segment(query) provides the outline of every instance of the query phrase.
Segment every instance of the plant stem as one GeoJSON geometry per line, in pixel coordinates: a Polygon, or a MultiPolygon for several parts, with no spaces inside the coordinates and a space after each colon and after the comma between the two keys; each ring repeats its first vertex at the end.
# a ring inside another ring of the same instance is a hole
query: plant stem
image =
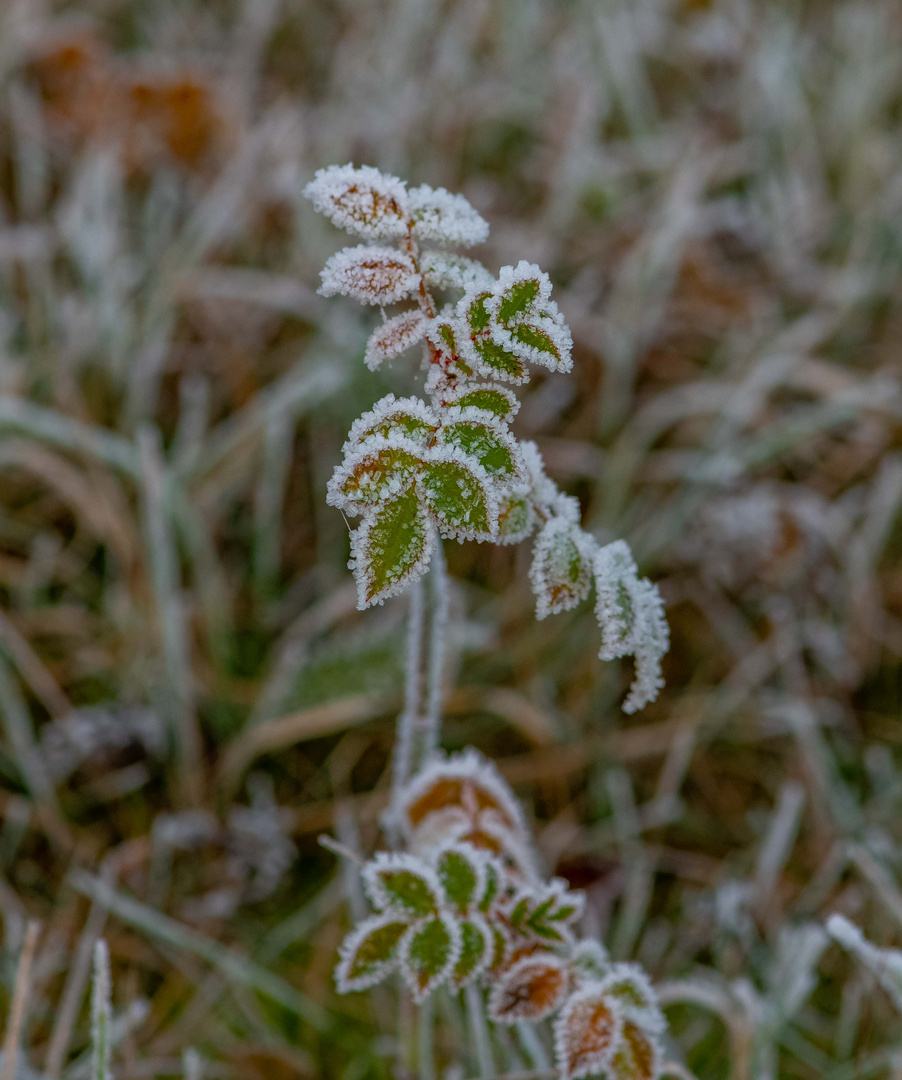
{"type": "Polygon", "coordinates": [[[491,1039],[485,1014],[482,996],[477,986],[472,984],[466,987],[465,992],[469,1022],[473,1032],[480,1077],[484,1080],[494,1080],[496,1075],[491,1046],[491,1039]]]}
{"type": "Polygon", "coordinates": [[[418,1067],[420,1080],[435,1080],[434,1051],[433,1039],[434,1029],[434,999],[430,996],[419,1006],[418,1025],[418,1067]]]}
{"type": "Polygon", "coordinates": [[[421,694],[421,675],[424,610],[422,581],[416,581],[409,590],[410,599],[406,659],[406,672],[404,705],[397,721],[392,784],[392,817],[399,804],[401,793],[410,773],[413,755],[415,729],[421,694]]]}
{"type": "Polygon", "coordinates": [[[449,617],[450,598],[446,563],[440,537],[436,535],[434,539],[434,552],[430,577],[433,601],[428,671],[426,708],[423,726],[421,765],[439,748],[447,629],[449,617]]]}
{"type": "Polygon", "coordinates": [[[31,970],[41,925],[35,920],[30,920],[27,924],[24,941],[16,971],[13,994],[3,1046],[3,1060],[0,1080],[15,1080],[23,1028],[31,985],[31,970]]]}

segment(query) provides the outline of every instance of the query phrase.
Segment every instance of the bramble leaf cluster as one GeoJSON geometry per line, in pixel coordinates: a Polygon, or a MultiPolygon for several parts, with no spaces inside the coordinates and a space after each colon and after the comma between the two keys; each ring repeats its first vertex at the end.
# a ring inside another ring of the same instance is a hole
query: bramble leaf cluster
{"type": "Polygon", "coordinates": [[[435,758],[407,785],[397,812],[407,851],[379,853],[362,868],[363,885],[375,911],[349,934],[342,946],[335,979],[340,992],[364,990],[397,973],[418,1003],[444,985],[453,992],[473,983],[482,989],[487,1016],[496,1024],[538,1023],[552,1017],[556,1061],[561,1080],[600,1076],[613,1080],[656,1080],[662,1064],[658,1040],[665,1023],[649,980],[638,965],[612,962],[600,942],[577,936],[586,898],[560,879],[542,880],[535,867],[530,837],[515,797],[492,764],[471,750],[453,757],[435,758]]]}
{"type": "Polygon", "coordinates": [[[595,587],[597,617],[602,634],[601,659],[635,656],[635,679],[623,708],[631,713],[654,699],[662,685],[661,660],[670,642],[658,588],[639,575],[628,547],[621,539],[605,546],[581,528],[578,501],[561,493],[547,476],[536,444],[516,438],[510,427],[520,406],[511,388],[528,382],[533,365],[564,373],[572,368],[572,336],[552,296],[551,280],[534,264],[503,267],[496,279],[480,262],[444,249],[480,244],[488,235],[488,225],[464,197],[424,185],[414,188],[373,168],[344,165],[320,170],[304,191],[315,207],[339,226],[367,241],[331,256],[322,272],[321,294],[344,294],[383,308],[383,322],[370,336],[363,360],[372,370],[422,344],[427,398],[386,396],[354,424],[328,489],[328,502],[360,520],[352,534],[350,567],[355,573],[360,608],[382,603],[422,577],[441,538],[514,545],[535,534],[531,577],[538,619],[576,607],[595,587]],[[432,292],[462,294],[439,309],[432,292]],[[413,304],[388,317],[384,308],[400,302],[413,304]]]}

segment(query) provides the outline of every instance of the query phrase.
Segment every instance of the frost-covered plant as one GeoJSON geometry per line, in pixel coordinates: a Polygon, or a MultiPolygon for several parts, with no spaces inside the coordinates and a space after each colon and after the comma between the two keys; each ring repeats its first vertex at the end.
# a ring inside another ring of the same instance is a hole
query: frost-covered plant
{"type": "Polygon", "coordinates": [[[344,249],[329,259],[322,273],[322,295],[344,294],[381,308],[401,302],[415,304],[384,320],[368,340],[364,360],[371,369],[423,342],[426,398],[385,396],[354,423],[328,490],[328,502],[361,521],[352,534],[352,560],[361,608],[380,603],[423,577],[442,537],[513,545],[535,534],[531,578],[538,619],[570,609],[588,597],[594,581],[602,638],[601,659],[635,656],[636,676],[624,708],[631,713],[655,698],[662,683],[660,661],[668,646],[668,632],[658,588],[639,576],[628,546],[621,540],[604,546],[581,528],[579,504],[548,479],[536,444],[516,439],[510,428],[519,406],[511,387],[527,383],[530,364],[565,373],[572,368],[570,331],[551,296],[551,281],[537,266],[526,262],[502,268],[497,279],[478,261],[439,250],[451,246],[470,247],[487,239],[488,225],[463,197],[424,185],[410,190],[403,181],[372,168],[348,165],[320,170],[304,191],[317,210],[367,243],[344,249]],[[461,294],[457,302],[438,308],[432,291],[461,294]]]}
{"type": "Polygon", "coordinates": [[[496,1025],[535,1024],[553,1016],[556,1065],[563,1079],[604,1075],[612,1080],[654,1080],[661,1068],[658,1038],[665,1024],[650,983],[639,965],[611,962],[599,941],[578,938],[576,928],[584,908],[584,894],[570,890],[562,879],[543,880],[535,867],[530,838],[514,796],[493,766],[471,749],[455,757],[436,757],[406,786],[398,812],[406,851],[380,852],[361,869],[365,890],[376,912],[347,935],[335,975],[340,992],[364,990],[398,972],[416,1002],[422,1002],[443,985],[454,991],[473,984],[484,989],[486,1014],[496,1025]]]}
{"type": "MultiPolygon", "coordinates": [[[[463,197],[424,186],[415,189],[372,168],[345,166],[321,170],[304,191],[319,211],[367,242],[329,258],[321,277],[323,295],[345,294],[379,307],[412,300],[415,304],[384,320],[368,341],[364,360],[371,369],[423,342],[426,398],[386,396],[354,423],[328,488],[328,502],[361,521],[352,534],[352,560],[362,609],[412,587],[405,709],[399,717],[392,802],[385,822],[393,850],[380,852],[362,868],[363,886],[375,912],[352,929],[342,946],[335,978],[340,992],[363,991],[398,973],[415,1002],[423,1005],[436,990],[466,991],[484,1076],[493,1074],[485,1018],[498,1025],[529,1025],[554,1017],[554,1053],[561,1080],[603,1075],[611,1080],[655,1080],[662,1069],[657,1039],[665,1025],[650,983],[638,965],[611,962],[600,942],[577,937],[585,899],[559,879],[543,879],[519,804],[492,764],[472,750],[446,758],[438,750],[442,657],[447,600],[441,538],[511,544],[536,534],[530,577],[540,618],[572,608],[588,597],[594,582],[603,660],[634,655],[636,675],[624,708],[632,713],[654,699],[661,685],[661,658],[668,648],[668,631],[657,587],[639,576],[631,552],[622,539],[603,546],[580,527],[579,504],[548,479],[536,444],[516,439],[510,425],[520,406],[510,386],[527,383],[531,363],[562,372],[571,370],[571,338],[544,273],[529,262],[502,268],[496,280],[480,262],[428,247],[470,246],[486,239],[489,227],[463,197]],[[420,702],[424,603],[419,581],[432,563],[434,588],[426,702],[420,702]],[[456,302],[439,309],[432,290],[462,293],[456,302]]],[[[421,1049],[421,1075],[432,1076],[429,1054],[421,1049]]]]}

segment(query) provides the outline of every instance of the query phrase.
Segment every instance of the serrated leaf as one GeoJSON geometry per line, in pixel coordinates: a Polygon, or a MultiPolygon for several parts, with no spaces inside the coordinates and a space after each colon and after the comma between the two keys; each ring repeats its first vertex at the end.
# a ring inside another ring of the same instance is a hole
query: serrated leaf
{"type": "Polygon", "coordinates": [[[552,1014],[561,1004],[567,993],[567,967],[563,960],[550,952],[525,957],[514,964],[500,975],[492,990],[489,1001],[489,1016],[498,1023],[514,1023],[524,1020],[536,1022],[552,1014]]]}
{"type": "Polygon", "coordinates": [[[464,420],[447,424],[440,429],[439,437],[442,443],[457,447],[480,464],[490,476],[497,476],[509,479],[517,475],[521,468],[513,439],[506,431],[478,421],[464,420]]]}
{"type": "Polygon", "coordinates": [[[627,1019],[624,1023],[620,1041],[609,1067],[609,1072],[613,1080],[656,1080],[660,1071],[660,1056],[655,1040],[634,1021],[627,1019]]]}
{"type": "Polygon", "coordinates": [[[393,304],[414,294],[419,287],[420,279],[413,261],[407,254],[391,247],[360,245],[353,248],[346,248],[329,258],[321,273],[320,295],[349,295],[364,303],[375,305],[393,304]]]}
{"type": "Polygon", "coordinates": [[[522,317],[528,313],[539,296],[540,288],[540,281],[536,278],[526,278],[514,282],[500,293],[497,315],[498,321],[506,326],[517,317],[522,317]]]}
{"type": "Polygon", "coordinates": [[[570,995],[555,1024],[555,1046],[558,1069],[563,1080],[575,1080],[605,1072],[610,1064],[620,1041],[623,1024],[622,1019],[613,1000],[598,992],[598,988],[590,986],[570,995]]]}
{"type": "Polygon", "coordinates": [[[431,553],[430,524],[415,488],[412,484],[408,489],[370,510],[352,537],[352,564],[358,586],[359,606],[362,608],[378,602],[401,591],[424,572],[431,553]]]}
{"type": "Polygon", "coordinates": [[[460,988],[476,979],[485,968],[491,958],[492,946],[492,938],[491,931],[485,921],[478,917],[472,916],[460,923],[461,935],[461,947],[460,954],[452,974],[452,982],[456,988],[460,988]]]}
{"type": "Polygon", "coordinates": [[[336,469],[329,492],[329,501],[340,505],[344,502],[361,506],[371,506],[404,490],[422,466],[422,460],[417,454],[417,447],[411,443],[410,449],[384,439],[374,439],[348,454],[343,464],[336,469]]]}
{"type": "Polygon", "coordinates": [[[388,975],[396,967],[398,944],[410,925],[407,921],[398,917],[395,913],[383,913],[367,919],[348,935],[340,950],[340,959],[335,972],[336,984],[340,993],[367,989],[388,975]]]}
{"type": "Polygon", "coordinates": [[[440,900],[438,881],[427,866],[414,856],[401,853],[380,853],[376,858],[365,865],[362,872],[363,881],[367,892],[375,906],[404,914],[411,918],[420,918],[431,914],[437,910],[440,900]]]}
{"type": "Polygon", "coordinates": [[[399,961],[401,971],[417,1002],[424,1000],[433,990],[450,976],[459,958],[461,946],[461,931],[456,921],[446,914],[441,913],[434,917],[414,925],[402,942],[399,961]]]}
{"type": "Polygon", "coordinates": [[[394,394],[388,394],[377,402],[372,409],[365,413],[354,422],[344,447],[345,455],[362,453],[364,443],[376,436],[381,440],[368,445],[399,447],[416,456],[438,426],[439,421],[433,410],[423,401],[415,397],[397,399],[394,394]]]}
{"type": "Polygon", "coordinates": [[[497,500],[491,488],[488,476],[478,463],[459,454],[453,456],[447,449],[426,462],[420,476],[420,483],[429,508],[445,533],[469,538],[494,535],[497,523],[497,500]]]}
{"type": "Polygon", "coordinates": [[[480,335],[489,328],[491,321],[491,314],[486,302],[492,297],[490,292],[483,292],[470,299],[466,311],[467,324],[472,335],[480,335]]]}
{"type": "Polygon", "coordinates": [[[488,385],[479,385],[465,390],[445,401],[449,405],[456,405],[461,408],[474,407],[493,414],[501,420],[507,422],[511,420],[519,409],[519,403],[513,393],[505,388],[488,385]]]}
{"type": "Polygon", "coordinates": [[[474,367],[481,375],[505,379],[515,383],[526,382],[527,374],[525,366],[517,355],[490,338],[473,336],[470,343],[472,351],[468,358],[472,360],[474,367]]]}
{"type": "Polygon", "coordinates": [[[436,871],[448,903],[460,913],[465,913],[473,902],[481,885],[483,874],[482,866],[473,850],[461,845],[453,845],[446,848],[440,852],[436,865],[436,871]]]}
{"type": "Polygon", "coordinates": [[[578,920],[584,910],[585,898],[583,893],[569,891],[562,879],[554,879],[545,886],[524,889],[514,900],[509,917],[511,926],[523,936],[558,943],[568,939],[570,925],[578,920]]]}
{"type": "Polygon", "coordinates": [[[511,330],[511,335],[518,344],[531,350],[530,357],[534,362],[542,362],[547,366],[556,367],[563,362],[561,350],[549,333],[538,326],[524,323],[516,326],[511,330]]]}
{"type": "Polygon", "coordinates": [[[587,596],[591,585],[592,565],[586,549],[587,543],[578,527],[563,518],[553,517],[544,526],[536,540],[530,578],[537,603],[537,618],[542,619],[550,614],[562,612],[575,606],[587,596]]]}
{"type": "Polygon", "coordinates": [[[416,310],[405,311],[387,320],[374,330],[367,343],[363,360],[369,369],[375,371],[386,361],[404,353],[424,337],[428,324],[428,320],[422,311],[416,310]]]}

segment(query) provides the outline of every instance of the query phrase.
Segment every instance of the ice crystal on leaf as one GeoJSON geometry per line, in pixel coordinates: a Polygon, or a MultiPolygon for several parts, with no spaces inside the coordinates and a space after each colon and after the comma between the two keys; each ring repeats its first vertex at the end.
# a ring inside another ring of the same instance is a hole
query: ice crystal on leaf
{"type": "Polygon", "coordinates": [[[464,197],[458,194],[452,194],[443,188],[434,189],[425,184],[408,191],[405,206],[414,223],[413,232],[417,239],[453,246],[469,247],[484,243],[490,233],[488,224],[464,197]]]}
{"type": "Polygon", "coordinates": [[[384,362],[402,354],[418,343],[424,337],[428,321],[421,311],[415,310],[405,311],[387,320],[371,334],[366,346],[364,361],[367,367],[373,371],[377,370],[384,362]]]}
{"type": "Polygon", "coordinates": [[[375,305],[389,305],[408,298],[418,287],[419,280],[413,259],[394,248],[360,245],[342,250],[330,257],[321,273],[320,295],[348,295],[364,303],[375,305]]]}
{"type": "Polygon", "coordinates": [[[576,992],[568,999],[555,1024],[555,1044],[556,1056],[563,1080],[572,1080],[604,1073],[611,1063],[620,1042],[623,1029],[623,1018],[615,1002],[609,997],[599,992],[598,988],[590,986],[576,992]]]}
{"type": "Polygon", "coordinates": [[[491,1019],[503,1023],[516,1023],[522,1020],[536,1022],[554,1013],[563,1002],[567,992],[568,974],[566,962],[553,953],[547,952],[523,957],[505,970],[496,981],[490,996],[488,1009],[491,1019]]]}
{"type": "Polygon", "coordinates": [[[403,181],[369,166],[357,167],[349,164],[318,170],[313,179],[304,189],[304,194],[313,204],[315,209],[326,216],[338,227],[368,239],[387,239],[402,236],[408,226],[405,213],[406,187],[403,181]]]}

